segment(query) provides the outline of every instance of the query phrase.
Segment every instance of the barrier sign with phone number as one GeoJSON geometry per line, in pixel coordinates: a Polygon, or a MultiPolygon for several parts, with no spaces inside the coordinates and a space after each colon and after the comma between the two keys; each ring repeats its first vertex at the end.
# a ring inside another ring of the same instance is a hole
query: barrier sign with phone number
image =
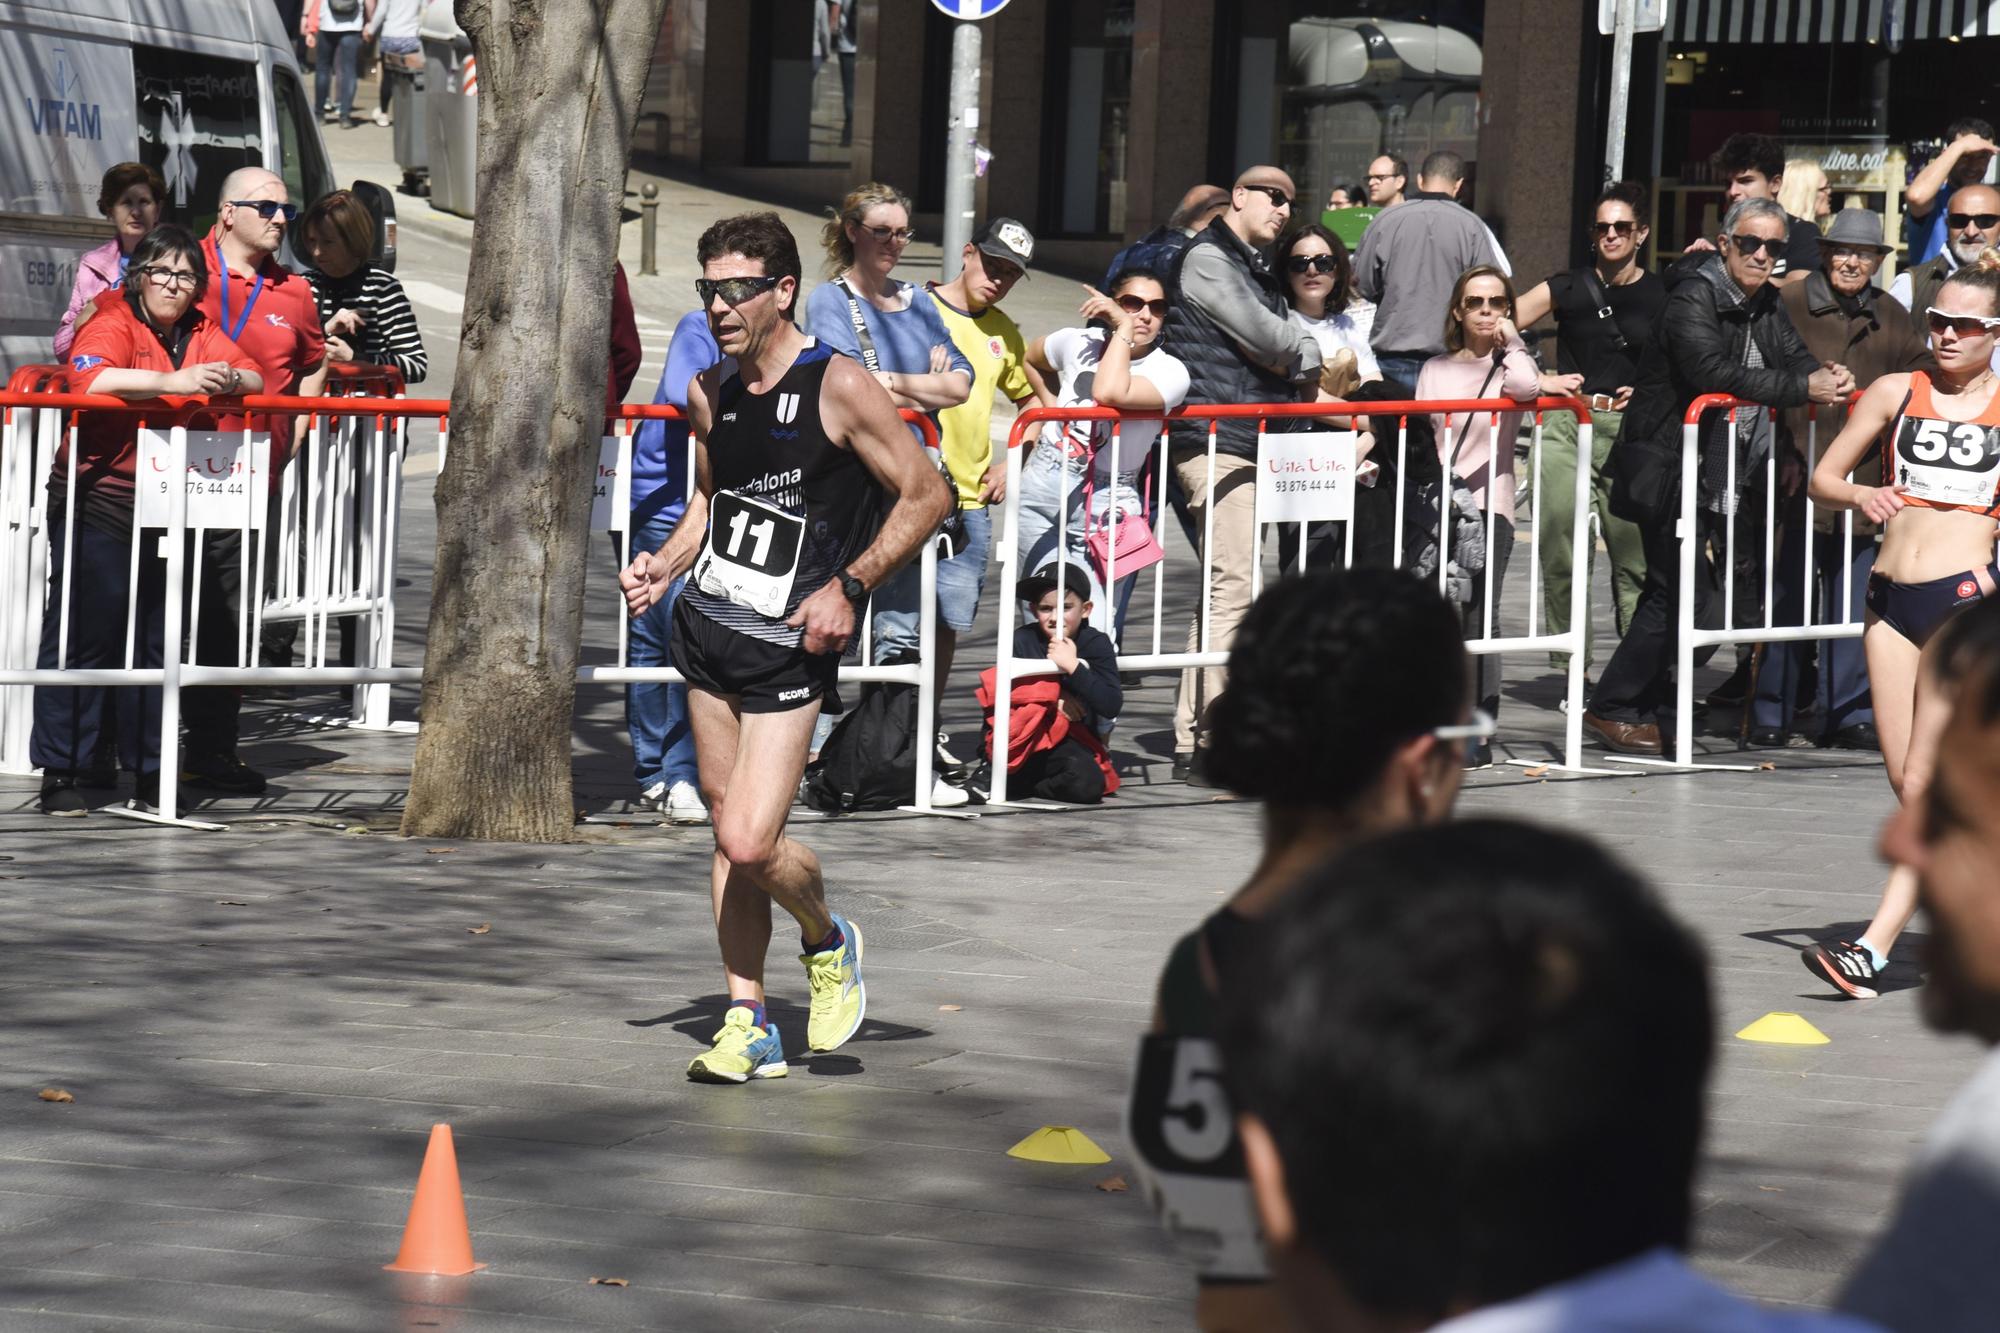
{"type": "Polygon", "coordinates": [[[1266,433],[1261,441],[1257,463],[1256,517],[1261,523],[1349,520],[1353,516],[1357,439],[1354,431],[1273,434],[1266,433]]]}
{"type": "MultiPolygon", "coordinates": [[[[246,439],[242,431],[218,432],[188,431],[187,436],[187,528],[248,529],[261,532],[265,528],[269,485],[270,442],[268,433],[254,432],[246,439]]],[[[170,521],[171,453],[167,434],[143,429],[138,433],[138,522],[141,527],[167,527],[170,521]]]]}

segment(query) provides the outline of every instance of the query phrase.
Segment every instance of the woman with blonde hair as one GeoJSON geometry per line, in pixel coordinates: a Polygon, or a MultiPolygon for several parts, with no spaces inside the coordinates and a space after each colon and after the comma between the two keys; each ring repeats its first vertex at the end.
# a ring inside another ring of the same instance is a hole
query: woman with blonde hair
{"type": "Polygon", "coordinates": [[[1832,213],[1831,186],[1821,166],[1808,159],[1791,159],[1786,162],[1777,201],[1787,214],[1808,222],[1824,230],[1825,221],[1832,213]]]}

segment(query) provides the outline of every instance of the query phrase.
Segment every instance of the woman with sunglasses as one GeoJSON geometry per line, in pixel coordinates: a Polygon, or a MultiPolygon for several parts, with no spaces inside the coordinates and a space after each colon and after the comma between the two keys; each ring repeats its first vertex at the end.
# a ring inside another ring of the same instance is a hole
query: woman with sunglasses
{"type": "MultiPolygon", "coordinates": [[[[1990,249],[1947,279],[1926,315],[1937,370],[1883,375],[1866,390],[1815,468],[1810,481],[1810,498],[1827,507],[1856,510],[1883,526],[1883,540],[1869,578],[1863,638],[1876,724],[1889,781],[1900,800],[1907,803],[1928,784],[1949,704],[1923,671],[1924,649],[1941,624],[1961,609],[1994,595],[2000,576],[1994,557],[2000,517],[2000,385],[1991,366],[2000,324],[2000,250],[1990,249]],[[1848,476],[1880,440],[1885,486],[1857,485],[1848,476]]],[[[1806,967],[1852,998],[1872,998],[1891,949],[1917,907],[1916,877],[1900,866],[1892,872],[1877,913],[1857,940],[1814,944],[1802,953],[1806,967]]]]}
{"type": "Polygon", "coordinates": [[[909,225],[910,201],[899,190],[873,181],[851,190],[821,233],[831,280],[815,287],[806,303],[805,331],[866,365],[899,407],[933,412],[965,402],[974,378],[969,361],[957,350],[936,308],[915,285],[891,277],[914,234],[909,225]]]}
{"type": "MultiPolygon", "coordinates": [[[[1160,470],[1152,452],[1162,430],[1159,420],[1131,420],[1120,425],[1114,455],[1112,423],[1103,421],[1049,422],[1022,464],[1016,524],[1022,571],[1036,571],[1054,557],[1061,509],[1067,504],[1066,559],[1082,565],[1093,583],[1092,624],[1104,632],[1122,626],[1124,607],[1137,576],[1119,577],[1117,615],[1101,589],[1101,574],[1087,553],[1087,539],[1091,528],[1115,528],[1127,513],[1152,517],[1149,481],[1156,485],[1160,470]]],[[[1190,383],[1186,365],[1159,347],[1168,308],[1162,277],[1151,269],[1134,267],[1120,271],[1108,297],[1089,286],[1079,312],[1084,323],[1031,341],[1025,360],[1053,390],[1053,407],[1103,406],[1124,411],[1171,412],[1185,401],[1190,383]]]]}
{"type": "MultiPolygon", "coordinates": [[[[133,668],[158,668],[162,662],[164,565],[148,540],[139,552],[136,608],[129,605],[137,520],[138,417],[115,413],[80,413],[74,440],[59,447],[49,480],[48,515],[51,603],[44,616],[39,668],[117,668],[125,666],[128,615],[134,626],[133,668]]],[[[255,362],[202,313],[200,299],[209,279],[202,248],[184,228],[167,223],[152,230],[133,250],[116,300],[99,300],[95,315],[76,336],[68,362],[71,390],[133,400],[261,392],[264,382],[255,362]]],[[[45,771],[39,807],[46,814],[81,814],[90,804],[78,789],[97,749],[106,690],[94,687],[37,686],[30,758],[45,771]]],[[[138,799],[149,806],[157,804],[161,695],[156,688],[122,688],[117,714],[120,759],[139,774],[138,799]]],[[[241,429],[241,418],[215,419],[215,429],[241,429]]],[[[219,592],[210,585],[201,594],[212,605],[219,592]]],[[[205,563],[206,583],[219,572],[205,563]]]]}
{"type": "Polygon", "coordinates": [[[1140,1045],[1126,1124],[1147,1196],[1198,1275],[1194,1325],[1218,1333],[1291,1327],[1266,1263],[1227,1099],[1219,1025],[1222,997],[1236,987],[1261,984],[1240,965],[1263,922],[1294,890],[1303,872],[1359,842],[1394,830],[1435,825],[1449,819],[1462,782],[1460,758],[1466,738],[1490,732],[1490,721],[1470,714],[1464,653],[1452,611],[1430,583],[1403,570],[1312,571],[1268,584],[1236,630],[1228,664],[1229,688],[1215,703],[1207,770],[1217,787],[1262,803],[1262,844],[1253,869],[1227,902],[1172,947],[1158,982],[1152,1026],[1140,1045]]]}
{"type": "MultiPolygon", "coordinates": [[[[1322,365],[1331,365],[1343,349],[1351,355],[1359,383],[1382,378],[1368,339],[1374,306],[1364,302],[1368,323],[1356,317],[1350,257],[1342,240],[1324,225],[1313,221],[1296,228],[1281,244],[1278,266],[1285,284],[1285,294],[1293,322],[1312,333],[1322,352],[1322,365]]],[[[1321,394],[1322,401],[1334,395],[1321,394]]]]}
{"type": "MultiPolygon", "coordinates": [[[[1455,562],[1466,576],[1447,582],[1459,610],[1462,631],[1468,639],[1498,636],[1503,581],[1513,541],[1515,494],[1513,447],[1523,418],[1521,411],[1431,413],[1441,463],[1446,471],[1443,524],[1450,545],[1438,557],[1439,567],[1455,562]],[[1452,502],[1455,491],[1467,490],[1481,518],[1478,535],[1469,541],[1454,536],[1469,516],[1452,502]],[[1474,557],[1473,545],[1486,546],[1488,520],[1493,537],[1483,556],[1474,557]]],[[[1513,323],[1515,296],[1509,277],[1494,265],[1478,265],[1464,271],[1455,283],[1445,317],[1444,338],[1447,351],[1424,362],[1413,397],[1421,401],[1495,399],[1533,400],[1540,391],[1540,373],[1513,323]]],[[[1498,653],[1478,656],[1476,705],[1488,715],[1498,717],[1502,665],[1498,653]]],[[[1481,738],[1470,748],[1469,767],[1484,768],[1493,763],[1490,742],[1481,738]]]]}
{"type": "MultiPolygon", "coordinates": [[[[1613,614],[1619,635],[1625,632],[1645,580],[1644,538],[1636,525],[1612,513],[1606,462],[1622,431],[1642,355],[1651,342],[1668,297],[1663,280],[1638,262],[1649,237],[1645,186],[1635,182],[1617,182],[1599,194],[1592,217],[1592,263],[1553,276],[1522,294],[1517,313],[1520,327],[1531,327],[1553,312],[1558,338],[1558,373],[1541,377],[1543,393],[1585,397],[1593,424],[1590,502],[1609,556],[1613,614]]],[[[1575,554],[1572,549],[1578,422],[1573,412],[1549,412],[1544,417],[1535,536],[1542,578],[1546,633],[1557,634],[1568,631],[1575,554]]],[[[1551,654],[1551,664],[1560,671],[1568,667],[1567,654],[1551,654]]],[[[1585,551],[1587,585],[1595,550],[1585,551]]]]}
{"type": "Polygon", "coordinates": [[[70,300],[54,338],[54,352],[58,362],[67,358],[79,313],[99,295],[119,286],[127,270],[130,255],[141,240],[157,224],[167,191],[161,173],[150,165],[126,161],[108,169],[102,179],[98,208],[113,226],[114,238],[83,255],[78,263],[70,300]]]}

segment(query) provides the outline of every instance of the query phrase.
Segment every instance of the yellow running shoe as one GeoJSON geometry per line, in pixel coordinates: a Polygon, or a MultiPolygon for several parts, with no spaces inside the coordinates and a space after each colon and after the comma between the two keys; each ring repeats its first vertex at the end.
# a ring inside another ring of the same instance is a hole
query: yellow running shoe
{"type": "Polygon", "coordinates": [[[788,1069],[776,1024],[759,1027],[754,1024],[752,1010],[745,1005],[732,1005],[726,1012],[722,1028],[713,1037],[711,1051],[695,1058],[687,1068],[688,1079],[701,1082],[738,1084],[754,1079],[786,1077],[788,1069]]]}
{"type": "Polygon", "coordinates": [[[863,940],[857,925],[836,914],[831,918],[844,938],[841,947],[820,953],[800,955],[800,961],[807,967],[810,993],[808,1040],[810,1049],[817,1052],[833,1051],[853,1037],[864,1019],[866,1003],[865,988],[861,975],[863,940]]]}

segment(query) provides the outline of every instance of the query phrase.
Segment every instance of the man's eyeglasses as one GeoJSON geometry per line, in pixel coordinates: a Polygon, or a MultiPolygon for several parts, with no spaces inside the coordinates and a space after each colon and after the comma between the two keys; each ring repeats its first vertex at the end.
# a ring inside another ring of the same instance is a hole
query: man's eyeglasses
{"type": "Polygon", "coordinates": [[[1336,270],[1338,262],[1332,254],[1311,256],[1299,255],[1290,257],[1287,262],[1288,272],[1295,274],[1304,274],[1310,271],[1322,274],[1330,274],[1336,270]]]}
{"type": "Polygon", "coordinates": [[[1164,299],[1148,301],[1131,294],[1117,296],[1116,301],[1120,308],[1128,313],[1135,314],[1148,310],[1156,318],[1164,319],[1168,312],[1168,302],[1164,299]]]}
{"type": "Polygon", "coordinates": [[[1462,310],[1469,312],[1490,309],[1504,314],[1511,306],[1509,298],[1502,296],[1466,295],[1461,299],[1460,306],[1462,310]]]}
{"type": "Polygon", "coordinates": [[[287,223],[294,220],[299,211],[297,205],[269,200],[232,200],[228,202],[234,207],[253,210],[263,219],[267,221],[280,216],[287,223]]]}
{"type": "Polygon", "coordinates": [[[1381,174],[1370,173],[1365,176],[1365,180],[1370,183],[1384,182],[1401,178],[1400,173],[1391,173],[1381,174]]]}
{"type": "Polygon", "coordinates": [[[1429,734],[1440,740],[1463,740],[1488,739],[1497,732],[1497,724],[1493,716],[1481,709],[1474,708],[1467,723],[1433,728],[1429,734]]]}
{"type": "Polygon", "coordinates": [[[1243,188],[1265,194],[1272,202],[1274,206],[1279,209],[1289,210],[1293,205],[1293,199],[1279,187],[1267,185],[1250,185],[1243,188]]]}
{"type": "Polygon", "coordinates": [[[1946,219],[1949,227],[1955,231],[1963,231],[1969,228],[1976,228],[1982,231],[1990,230],[2000,223],[2000,214],[1986,213],[1977,214],[1957,213],[1948,213],[1946,219]]]}
{"type": "Polygon", "coordinates": [[[863,228],[879,242],[886,245],[906,245],[914,239],[915,231],[907,227],[899,229],[883,225],[873,225],[863,224],[863,228]]]}
{"type": "Polygon", "coordinates": [[[1615,232],[1618,236],[1628,236],[1634,234],[1640,224],[1633,220],[1619,220],[1610,222],[1599,221],[1593,223],[1592,229],[1595,235],[1601,237],[1615,232]]]}
{"type": "Polygon", "coordinates": [[[694,281],[703,308],[710,306],[718,295],[731,307],[739,306],[772,289],[783,279],[783,275],[738,277],[715,280],[703,278],[694,281]]]}
{"type": "Polygon", "coordinates": [[[1942,311],[1930,306],[1926,311],[1928,327],[1933,334],[1941,334],[1948,330],[1963,338],[1977,337],[2000,326],[2000,317],[1990,317],[1942,311]]]}
{"type": "Polygon", "coordinates": [[[1745,234],[1735,234],[1729,238],[1735,249],[1744,256],[1753,256],[1768,248],[1773,259],[1777,258],[1786,238],[1768,238],[1745,234]]]}
{"type": "Polygon", "coordinates": [[[153,265],[141,266],[140,272],[143,277],[155,285],[169,291],[184,287],[193,288],[199,281],[199,275],[191,270],[174,269],[153,265]]]}

